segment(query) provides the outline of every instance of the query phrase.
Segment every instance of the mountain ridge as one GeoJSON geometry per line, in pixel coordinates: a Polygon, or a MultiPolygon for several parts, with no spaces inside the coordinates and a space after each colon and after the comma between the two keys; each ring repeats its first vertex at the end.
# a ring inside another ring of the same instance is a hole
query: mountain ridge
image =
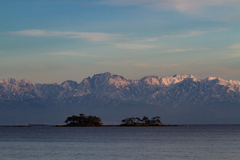
{"type": "MultiPolygon", "coordinates": [[[[142,101],[151,104],[158,104],[162,102],[161,97],[168,98],[175,96],[174,102],[183,97],[186,91],[193,93],[198,97],[205,94],[210,94],[216,98],[223,98],[223,95],[227,95],[233,98],[240,103],[239,97],[240,93],[240,82],[231,80],[227,81],[220,78],[210,77],[200,80],[193,76],[184,74],[170,77],[146,76],[139,80],[128,80],[123,77],[106,72],[107,73],[96,74],[91,77],[86,78],[80,83],[70,80],[65,81],[60,84],[56,83],[45,84],[36,83],[26,80],[22,80],[18,81],[12,78],[0,80],[0,100],[22,100],[34,98],[39,98],[55,100],[59,100],[70,97],[83,96],[89,94],[97,94],[115,99],[119,99],[125,101],[131,100],[136,101],[142,101]],[[178,96],[180,92],[182,94],[178,96]],[[155,99],[159,97],[157,101],[155,99]],[[198,95],[196,95],[197,91],[198,95]]],[[[209,96],[205,96],[205,99],[209,96]]]]}
{"type": "Polygon", "coordinates": [[[6,122],[16,123],[40,123],[44,122],[61,123],[67,116],[78,113],[92,114],[100,116],[107,124],[119,123],[121,118],[135,116],[153,116],[160,115],[165,123],[179,124],[202,123],[240,123],[240,82],[231,80],[227,81],[220,78],[210,77],[200,80],[193,76],[184,74],[171,77],[145,76],[139,80],[134,80],[126,79],[122,76],[116,75],[106,72],[107,73],[96,74],[91,77],[84,78],[80,83],[70,80],[66,80],[60,84],[56,83],[42,84],[33,82],[26,80],[22,80],[18,81],[12,78],[0,80],[0,124],[6,124],[6,122]]]}

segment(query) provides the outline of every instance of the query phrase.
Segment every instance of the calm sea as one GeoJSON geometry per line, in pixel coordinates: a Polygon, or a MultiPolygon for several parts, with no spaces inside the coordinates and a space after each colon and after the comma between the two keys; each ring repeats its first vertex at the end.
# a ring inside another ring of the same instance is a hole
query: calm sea
{"type": "Polygon", "coordinates": [[[111,127],[67,128],[45,127],[26,127],[22,128],[12,127],[0,127],[0,160],[16,160],[20,159],[27,160],[161,160],[174,160],[192,160],[196,159],[209,160],[220,160],[224,159],[231,160],[240,160],[240,125],[184,125],[186,126],[172,127],[111,127]]]}

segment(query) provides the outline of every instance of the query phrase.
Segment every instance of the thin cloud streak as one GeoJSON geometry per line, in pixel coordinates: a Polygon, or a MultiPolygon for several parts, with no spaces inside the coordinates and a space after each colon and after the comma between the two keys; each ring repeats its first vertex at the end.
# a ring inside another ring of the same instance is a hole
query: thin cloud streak
{"type": "Polygon", "coordinates": [[[122,61],[114,62],[108,61],[105,61],[101,62],[96,62],[96,64],[106,66],[115,66],[119,65],[128,64],[132,63],[132,61],[122,61]]]}
{"type": "Polygon", "coordinates": [[[240,57],[240,53],[238,54],[231,54],[227,56],[220,58],[223,59],[229,59],[236,58],[240,57]]]}
{"type": "Polygon", "coordinates": [[[143,67],[155,68],[158,67],[174,67],[178,65],[179,64],[159,64],[157,65],[145,63],[135,63],[134,66],[143,67]]]}
{"type": "Polygon", "coordinates": [[[229,79],[229,77],[238,77],[239,73],[240,73],[240,69],[239,68],[233,69],[234,68],[224,67],[219,66],[217,67],[212,69],[213,73],[212,75],[216,74],[215,75],[216,77],[220,77],[224,79],[227,78],[225,79],[229,79]]]}
{"type": "Polygon", "coordinates": [[[158,38],[176,38],[189,37],[201,35],[213,32],[223,32],[228,31],[228,30],[224,28],[221,28],[212,30],[204,31],[189,31],[189,32],[185,34],[173,35],[164,35],[158,38]]]}
{"type": "Polygon", "coordinates": [[[193,49],[176,49],[172,50],[164,51],[167,53],[180,52],[193,51],[193,49]]]}
{"type": "Polygon", "coordinates": [[[165,35],[160,38],[167,38],[165,37],[173,38],[186,37],[190,37],[200,35],[207,33],[207,31],[191,31],[187,34],[179,35],[165,35]]]}
{"type": "Polygon", "coordinates": [[[64,56],[76,56],[83,57],[87,57],[100,58],[98,57],[105,58],[118,58],[123,56],[121,55],[93,55],[84,53],[76,52],[54,52],[50,53],[45,53],[49,55],[64,56]]]}
{"type": "Polygon", "coordinates": [[[238,44],[234,45],[228,47],[231,49],[240,49],[240,45],[238,44]]]}
{"type": "Polygon", "coordinates": [[[71,56],[75,56],[90,57],[101,57],[98,55],[91,55],[83,53],[71,52],[56,52],[54,53],[49,53],[47,54],[54,55],[62,55],[71,56]]]}
{"type": "MultiPolygon", "coordinates": [[[[168,35],[164,35],[157,37],[149,38],[140,40],[130,41],[122,43],[110,43],[114,45],[115,45],[116,48],[127,49],[147,49],[154,48],[157,46],[146,44],[133,44],[135,43],[154,42],[164,38],[176,38],[189,37],[196,36],[212,32],[216,32],[227,31],[226,29],[222,28],[218,29],[217,29],[209,31],[189,31],[188,33],[184,34],[168,35]]],[[[175,49],[177,50],[173,50],[165,51],[166,52],[175,52],[190,51],[194,49],[175,49]]],[[[210,50],[205,48],[201,50],[210,50]]]]}
{"type": "Polygon", "coordinates": [[[118,6],[122,7],[127,6],[140,6],[152,8],[156,10],[163,10],[161,11],[170,10],[174,10],[179,12],[188,13],[197,13],[203,10],[204,10],[204,8],[211,6],[217,6],[232,5],[232,6],[240,4],[240,1],[238,0],[203,0],[199,1],[189,0],[106,0],[100,4],[107,5],[118,6]]]}
{"type": "Polygon", "coordinates": [[[47,32],[48,31],[42,30],[37,30],[33,29],[31,30],[27,30],[12,32],[9,33],[14,35],[29,36],[34,36],[39,37],[54,36],[52,34],[47,32]]]}
{"type": "Polygon", "coordinates": [[[59,32],[53,31],[37,30],[33,29],[31,30],[27,30],[12,32],[10,32],[10,34],[24,36],[44,37],[57,37],[72,38],[76,38],[85,39],[89,41],[97,42],[104,41],[110,41],[125,36],[121,34],[111,34],[107,33],[89,32],[59,32]]]}
{"type": "Polygon", "coordinates": [[[138,44],[124,43],[112,43],[114,44],[116,48],[127,49],[146,49],[153,48],[156,46],[143,44],[138,44]]]}
{"type": "Polygon", "coordinates": [[[32,64],[28,64],[27,66],[32,69],[39,71],[43,71],[48,69],[46,66],[42,65],[32,64]]]}
{"type": "MultiPolygon", "coordinates": [[[[125,39],[127,35],[119,34],[115,34],[91,32],[59,32],[53,31],[37,30],[31,29],[33,30],[27,30],[12,32],[9,34],[23,36],[44,37],[55,37],[74,38],[85,39],[85,40],[93,42],[107,42],[117,48],[124,49],[140,50],[145,49],[155,48],[156,46],[155,45],[145,44],[148,43],[155,42],[164,38],[180,38],[196,36],[202,35],[207,33],[227,31],[227,30],[223,28],[219,28],[221,29],[217,29],[208,31],[190,31],[184,34],[167,35],[163,35],[158,37],[154,37],[141,40],[130,41],[126,42],[120,42],[118,43],[113,41],[123,40],[125,39]]],[[[187,50],[172,50],[168,51],[165,52],[174,52],[189,51],[187,50]]],[[[74,55],[77,53],[68,53],[69,56],[70,55],[74,55]]],[[[128,37],[128,39],[130,38],[134,39],[136,37],[128,37]]],[[[67,53],[62,53],[62,55],[64,54],[66,55],[67,53]]]]}
{"type": "Polygon", "coordinates": [[[228,31],[228,30],[224,28],[220,28],[218,29],[206,31],[189,31],[188,33],[182,34],[164,35],[157,37],[150,38],[139,40],[134,41],[130,41],[131,43],[142,42],[152,42],[157,41],[163,38],[179,38],[190,37],[197,36],[213,32],[223,32],[228,31]]]}
{"type": "Polygon", "coordinates": [[[212,50],[208,48],[196,49],[191,49],[193,48],[186,49],[182,48],[184,49],[178,49],[163,51],[165,53],[171,53],[182,52],[195,51],[201,51],[212,50]]]}
{"type": "MultiPolygon", "coordinates": [[[[76,38],[83,39],[94,42],[109,41],[113,41],[125,38],[128,35],[120,34],[113,34],[97,32],[68,32],[70,31],[65,32],[49,31],[31,29],[33,30],[27,30],[11,32],[9,34],[22,36],[43,37],[57,37],[72,38],[76,38]]],[[[152,48],[155,46],[144,44],[134,44],[132,43],[139,42],[153,42],[163,38],[176,38],[189,37],[201,35],[212,32],[218,32],[227,31],[227,30],[223,28],[219,28],[221,29],[217,29],[208,31],[189,31],[189,32],[185,34],[167,35],[163,35],[158,37],[154,37],[141,40],[131,41],[123,43],[113,43],[117,48],[132,49],[138,49],[136,48],[143,49],[152,48]]]]}

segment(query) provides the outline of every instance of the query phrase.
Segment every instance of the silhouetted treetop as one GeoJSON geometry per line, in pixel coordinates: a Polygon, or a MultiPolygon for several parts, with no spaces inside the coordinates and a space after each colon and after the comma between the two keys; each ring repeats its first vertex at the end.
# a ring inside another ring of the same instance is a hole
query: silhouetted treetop
{"type": "Polygon", "coordinates": [[[66,121],[64,122],[69,124],[66,125],[68,126],[102,126],[102,123],[100,117],[92,116],[93,115],[85,116],[85,114],[81,114],[78,116],[74,115],[71,117],[67,117],[66,121]]]}
{"type": "Polygon", "coordinates": [[[159,116],[153,117],[150,121],[148,117],[145,116],[141,119],[137,117],[126,118],[122,120],[123,125],[122,123],[122,125],[131,126],[153,126],[160,125],[162,124],[160,119],[162,119],[159,116]]]}

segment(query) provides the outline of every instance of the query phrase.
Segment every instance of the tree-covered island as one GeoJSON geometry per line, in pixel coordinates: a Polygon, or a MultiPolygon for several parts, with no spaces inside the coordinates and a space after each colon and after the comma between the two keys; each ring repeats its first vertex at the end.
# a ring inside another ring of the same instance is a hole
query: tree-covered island
{"type": "Polygon", "coordinates": [[[145,116],[141,119],[137,117],[126,118],[122,120],[122,122],[121,126],[162,126],[161,120],[159,119],[162,119],[158,116],[154,117],[151,119],[149,119],[149,118],[145,116]]]}
{"type": "Polygon", "coordinates": [[[92,116],[93,115],[86,116],[85,114],[81,114],[78,116],[74,115],[70,117],[66,117],[68,118],[65,120],[66,125],[57,125],[57,127],[103,127],[120,126],[140,126],[138,127],[145,126],[178,126],[176,125],[163,125],[159,116],[154,117],[151,119],[145,116],[141,119],[137,117],[126,118],[121,121],[123,123],[119,125],[103,125],[103,124],[100,117],[92,116]]]}
{"type": "Polygon", "coordinates": [[[81,115],[77,116],[74,115],[70,117],[67,117],[67,118],[65,122],[66,124],[67,122],[66,126],[71,126],[88,127],[86,126],[91,127],[97,127],[102,126],[102,123],[100,117],[93,116],[89,115],[90,116],[85,116],[85,114],[79,114],[81,115]]]}

